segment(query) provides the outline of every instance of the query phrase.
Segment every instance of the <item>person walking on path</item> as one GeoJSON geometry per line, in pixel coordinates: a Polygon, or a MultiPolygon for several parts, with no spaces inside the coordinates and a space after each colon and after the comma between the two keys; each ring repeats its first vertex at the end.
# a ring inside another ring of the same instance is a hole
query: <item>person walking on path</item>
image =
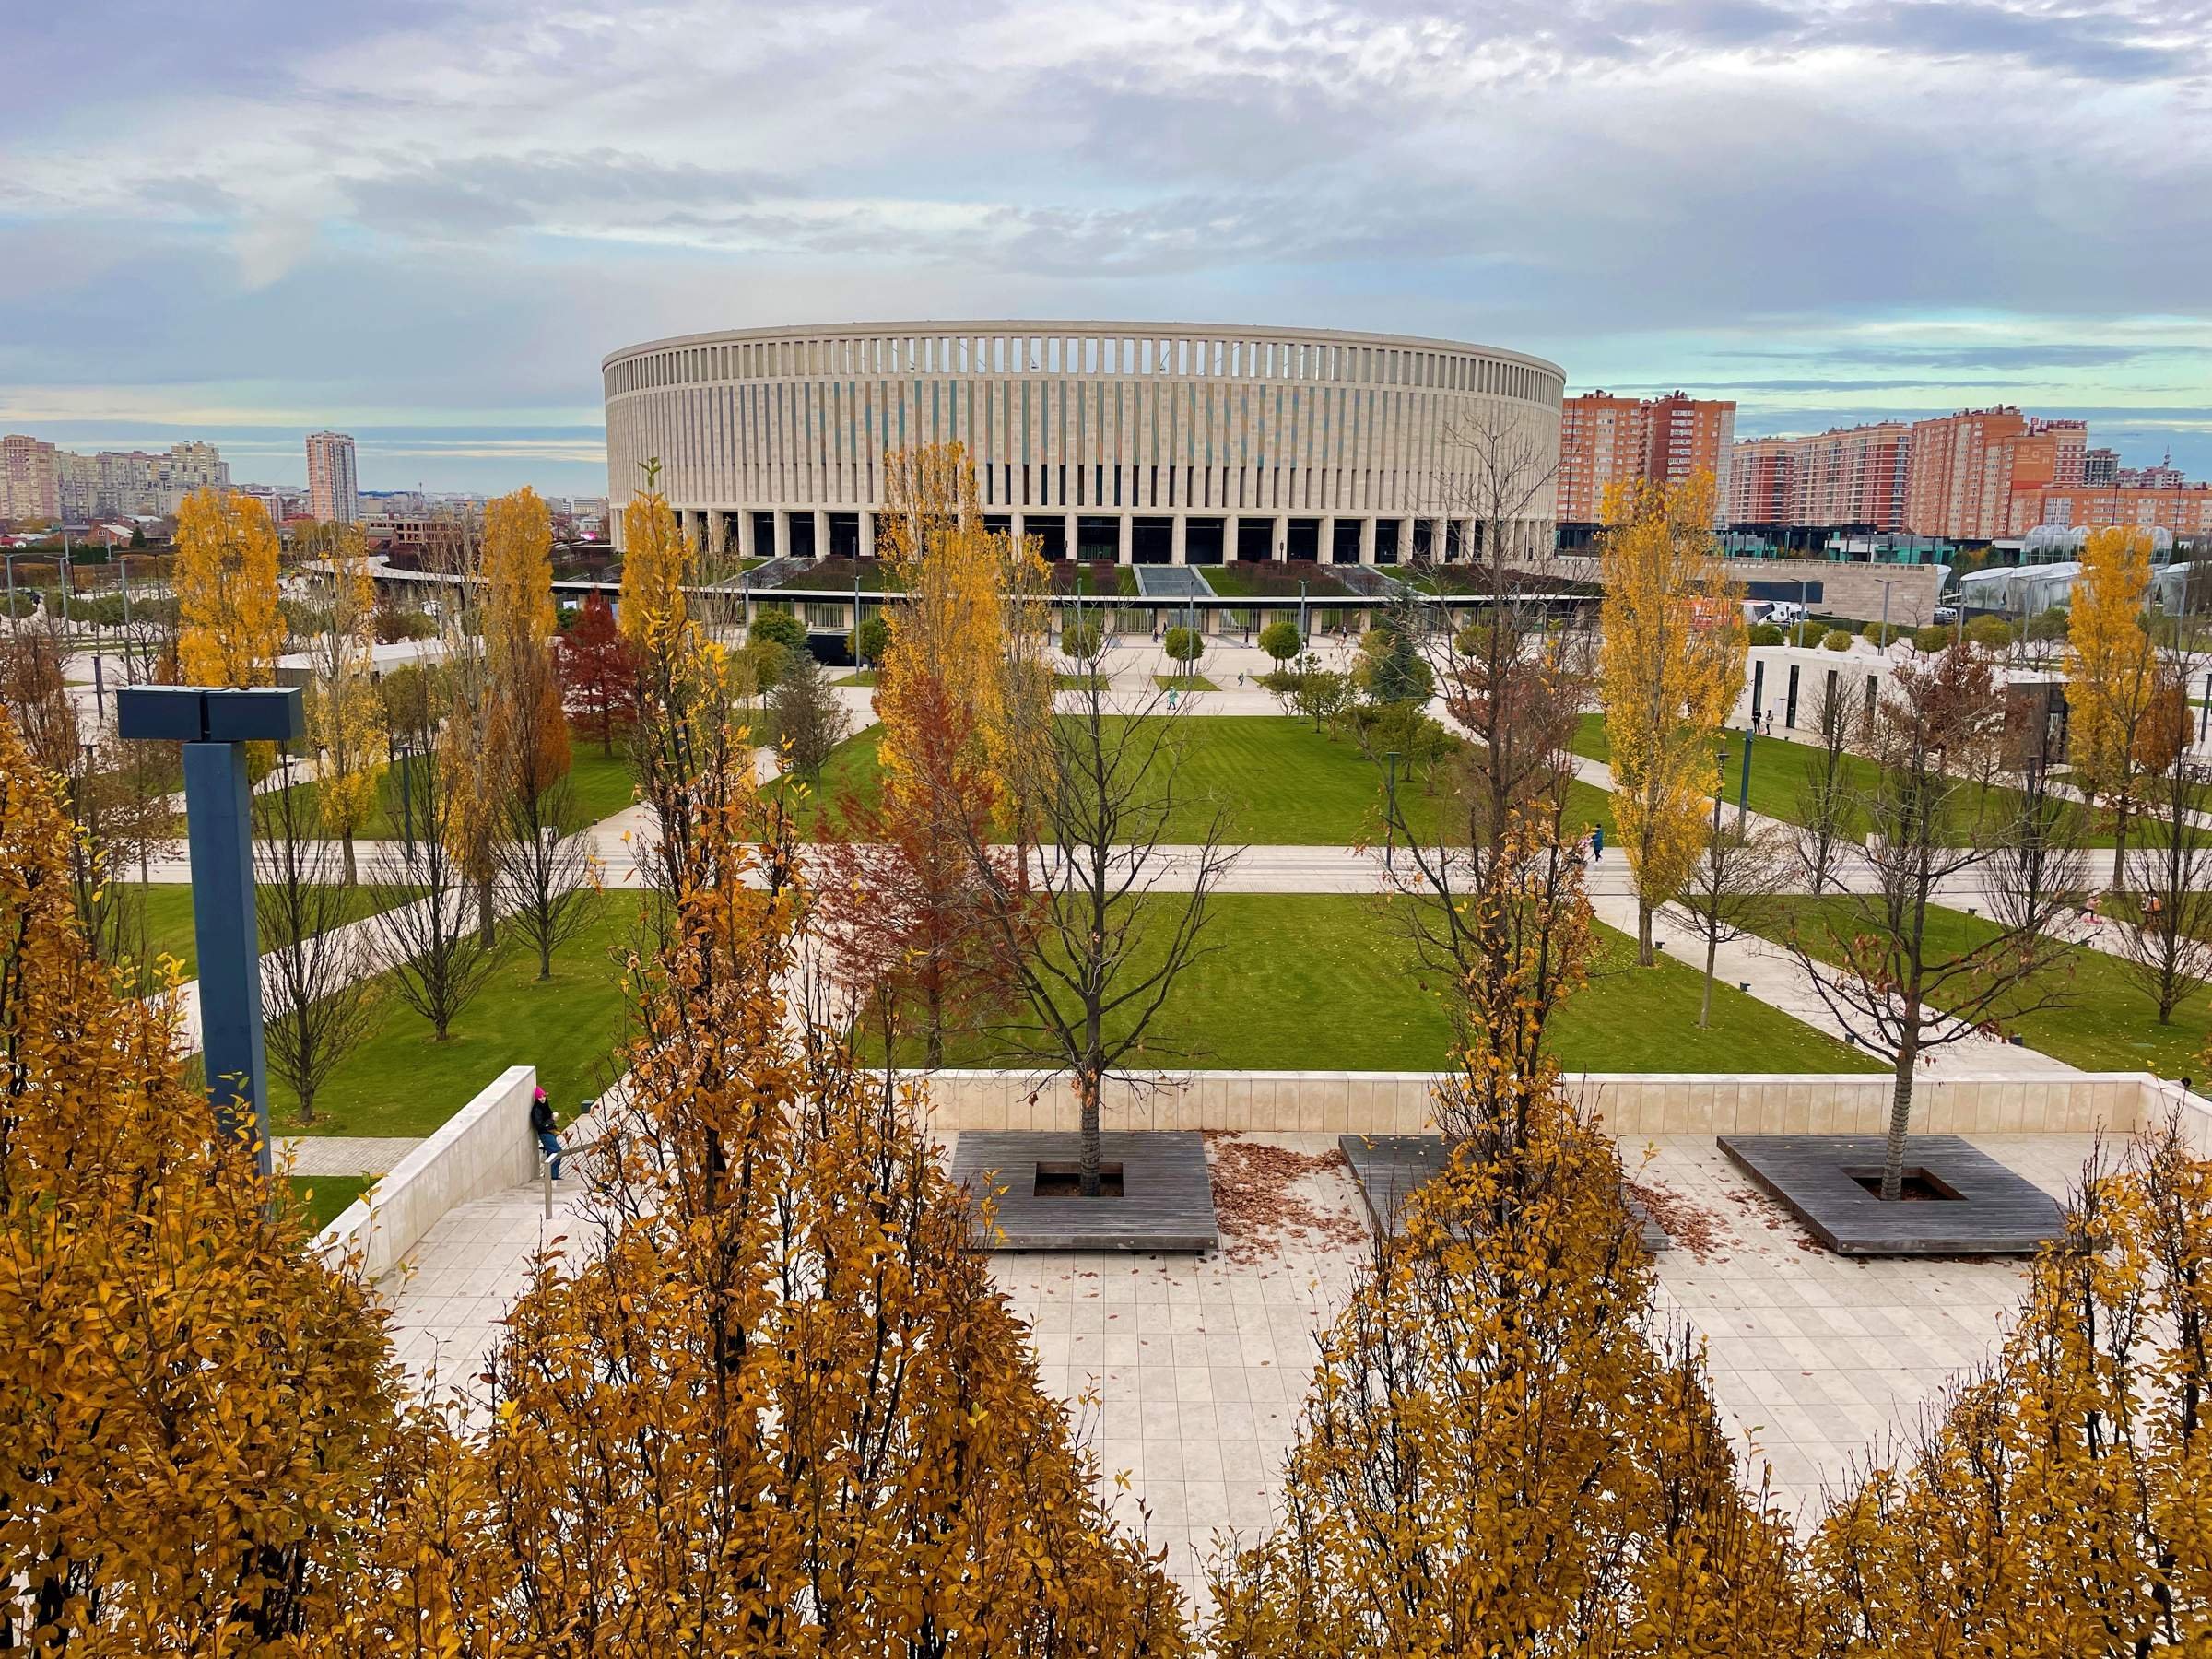
{"type": "Polygon", "coordinates": [[[1602,825],[1593,825],[1591,831],[1591,846],[1593,862],[1602,862],[1604,843],[1604,833],[1602,825]]]}
{"type": "Polygon", "coordinates": [[[535,1088],[530,1110],[530,1124],[542,1155],[549,1165],[549,1179],[557,1182],[560,1180],[562,1150],[548,1097],[545,1089],[539,1087],[535,1088]]]}

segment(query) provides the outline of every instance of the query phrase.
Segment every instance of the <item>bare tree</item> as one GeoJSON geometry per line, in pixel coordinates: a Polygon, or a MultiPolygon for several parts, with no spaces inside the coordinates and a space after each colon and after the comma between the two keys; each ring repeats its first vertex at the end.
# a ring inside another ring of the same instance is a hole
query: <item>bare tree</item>
{"type": "Polygon", "coordinates": [[[2049,972],[2070,947],[2061,928],[2066,898],[2048,889],[2033,903],[2016,900],[1992,919],[1987,935],[1951,947],[1930,925],[1942,889],[1978,875],[2013,868],[2028,829],[2016,795],[1987,786],[2003,718],[1991,665],[1970,645],[1945,651],[1930,665],[1902,665],[1877,712],[1873,742],[1877,781],[1856,803],[1870,833],[1866,854],[1869,888],[1814,901],[1788,928],[1787,942],[1831,1014],[1869,1051],[1892,1064],[1895,1080],[1879,1196],[1887,1202],[1900,1198],[1916,1069],[1927,1052],[1984,1031],[1999,1018],[2016,1018],[2055,1006],[2062,997],[2049,972]]]}
{"type": "Polygon", "coordinates": [[[399,844],[385,843],[371,861],[371,902],[376,907],[375,930],[389,961],[392,990],[403,1002],[430,1022],[437,1041],[447,1041],[453,1019],[483,986],[497,959],[476,922],[476,887],[451,853],[449,827],[455,809],[446,769],[433,763],[418,769],[413,780],[413,833],[399,844]]]}
{"type": "Polygon", "coordinates": [[[1798,820],[1806,831],[1797,842],[1805,875],[1815,896],[1821,894],[1835,878],[1834,864],[1843,846],[1855,842],[1852,816],[1854,800],[1850,762],[1849,734],[1857,717],[1839,679],[1830,678],[1816,695],[1813,712],[1819,743],[1808,757],[1797,795],[1798,820]]]}
{"type": "Polygon", "coordinates": [[[770,700],[778,742],[794,772],[808,783],[818,782],[830,755],[847,734],[851,720],[817,661],[806,651],[795,653],[774,688],[770,700]]]}
{"type": "Polygon", "coordinates": [[[553,954],[591,923],[591,902],[601,866],[594,840],[587,834],[568,832],[567,826],[573,814],[573,787],[565,774],[538,788],[510,790],[506,801],[507,834],[498,845],[500,893],[514,922],[538,955],[540,982],[551,979],[553,954]]]}
{"type": "Polygon", "coordinates": [[[357,890],[334,880],[319,808],[319,791],[303,787],[261,790],[253,798],[256,896],[266,1055],[271,1072],[294,1092],[302,1126],[313,1124],[315,1100],[338,1065],[361,1045],[372,1025],[380,1005],[371,926],[357,924],[357,890]]]}
{"type": "Polygon", "coordinates": [[[1782,832],[1772,827],[1723,819],[1726,749],[1719,751],[1723,776],[1716,779],[1712,817],[1700,854],[1685,888],[1672,901],[1672,907],[1685,913],[1704,945],[1704,977],[1698,1027],[1709,1027],[1718,948],[1750,933],[1764,917],[1765,903],[1788,888],[1793,860],[1782,832]]]}
{"type": "Polygon", "coordinates": [[[1171,866],[1166,837],[1194,804],[1181,783],[1186,755],[1182,720],[1159,688],[1123,707],[1110,707],[1103,676],[1089,676],[1077,692],[1074,710],[1055,714],[1046,699],[1018,704],[1046,730],[1016,736],[1033,762],[1014,779],[1014,819],[1035,827],[1038,851],[1034,874],[1009,865],[971,824],[962,830],[984,923],[996,935],[1027,1018],[1016,1017],[1002,1030],[1013,1051],[1073,1077],[1080,1110],[1082,1193],[1099,1195],[1100,1108],[1104,1085],[1146,1041],[1152,1022],[1185,972],[1218,947],[1207,937],[1211,900],[1235,855],[1223,846],[1228,809],[1215,808],[1194,845],[1176,853],[1177,890],[1160,889],[1171,866]]]}
{"type": "Polygon", "coordinates": [[[2190,659],[2183,654],[2160,669],[2165,680],[2150,724],[2162,727],[2153,745],[2168,760],[2162,771],[2144,783],[2140,802],[2147,833],[2129,855],[2131,912],[2119,914],[2121,955],[2131,975],[2156,1005],[2159,1024],[2171,1024],[2176,1006],[2196,986],[2212,978],[2212,836],[2200,815],[2212,768],[2189,751],[2191,715],[2186,690],[2194,672],[2190,659]]]}

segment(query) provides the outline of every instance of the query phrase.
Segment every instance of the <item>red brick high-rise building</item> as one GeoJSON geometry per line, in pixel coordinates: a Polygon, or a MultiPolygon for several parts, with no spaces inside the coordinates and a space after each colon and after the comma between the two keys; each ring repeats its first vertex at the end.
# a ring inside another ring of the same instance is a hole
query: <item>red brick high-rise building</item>
{"type": "Polygon", "coordinates": [[[1601,522],[1607,489],[1643,479],[1675,484],[1705,471],[1714,479],[1716,523],[1724,522],[1730,484],[1735,408],[1734,402],[1697,399],[1678,391],[1660,398],[1641,401],[1597,392],[1562,401],[1557,520],[1563,524],[1594,524],[1601,522]]]}
{"type": "Polygon", "coordinates": [[[1806,435],[1747,440],[1735,444],[1725,506],[1728,524],[1776,529],[1814,529],[1894,533],[1903,528],[1909,441],[1905,423],[1888,421],[1806,435]]]}
{"type": "Polygon", "coordinates": [[[2031,419],[2011,406],[2004,406],[1914,422],[1911,433],[1904,529],[1912,533],[1966,541],[1990,541],[2011,534],[2015,491],[2081,487],[2086,473],[2087,427],[2085,421],[2031,419]]]}

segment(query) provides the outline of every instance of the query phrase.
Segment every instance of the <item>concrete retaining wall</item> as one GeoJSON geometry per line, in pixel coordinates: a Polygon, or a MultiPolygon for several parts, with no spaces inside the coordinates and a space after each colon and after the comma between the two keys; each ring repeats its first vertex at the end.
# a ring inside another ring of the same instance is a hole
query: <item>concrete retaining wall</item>
{"type": "MultiPolygon", "coordinates": [[[[1409,1134],[1430,1130],[1432,1075],[1420,1073],[1183,1071],[1157,1073],[1149,1085],[1110,1084],[1103,1113],[1106,1129],[1213,1129],[1269,1132],[1409,1134]]],[[[1801,1075],[1578,1074],[1566,1082],[1621,1137],[1664,1134],[1880,1133],[1886,1128],[1892,1079],[1886,1074],[1801,1075]]],[[[1923,1077],[1915,1088],[1914,1128],[1924,1133],[2128,1132],[2186,1099],[2194,1126],[2212,1148],[2212,1107],[2140,1072],[2050,1077],[1923,1077]]],[[[1073,1129],[1077,1111],[1068,1081],[1016,1072],[944,1071],[930,1079],[934,1125],[941,1129],[1073,1129]]]]}
{"type": "Polygon", "coordinates": [[[337,1218],[318,1236],[317,1246],[335,1257],[359,1251],[364,1277],[373,1283],[395,1266],[440,1218],[458,1206],[532,1180],[539,1171],[535,1143],[528,1125],[530,1101],[536,1084],[535,1066],[511,1066],[337,1218]]]}

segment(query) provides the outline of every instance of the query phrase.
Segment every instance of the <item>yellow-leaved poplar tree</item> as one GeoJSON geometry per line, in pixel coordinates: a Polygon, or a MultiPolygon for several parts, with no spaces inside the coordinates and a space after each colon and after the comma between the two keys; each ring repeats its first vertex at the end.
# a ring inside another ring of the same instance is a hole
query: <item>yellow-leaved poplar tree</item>
{"type": "Polygon", "coordinates": [[[374,668],[375,592],[364,540],[358,526],[337,526],[341,534],[325,538],[324,557],[329,565],[329,629],[310,642],[308,653],[314,667],[307,706],[309,735],[320,752],[319,828],[343,841],[345,878],[349,886],[358,880],[355,838],[374,814],[388,757],[387,733],[374,668]]]}
{"type": "Polygon", "coordinates": [[[1023,1336],[972,1238],[969,1200],[948,1182],[912,1095],[870,1078],[839,1041],[786,1003],[807,895],[793,879],[789,818],[756,792],[743,747],[727,751],[676,864],[671,944],[634,979],[643,1035],[629,1053],[627,1087],[604,1107],[596,1170],[604,1220],[577,1265],[546,1254],[490,1361],[491,1535],[516,1569],[512,1638],[537,1652],[1177,1655],[1189,1652],[1175,1590],[1135,1539],[1112,1528],[1065,1409],[1043,1391],[1023,1336]]]}
{"type": "Polygon", "coordinates": [[[354,1568],[394,1447],[412,1431],[371,1289],[311,1252],[302,1209],[260,1178],[250,1147],[218,1132],[206,1095],[183,1071],[165,1005],[119,994],[112,970],[94,958],[78,928],[67,870],[72,835],[54,779],[32,762],[8,717],[0,713],[0,1645],[36,1653],[266,1654],[318,1652],[359,1588],[354,1568]]]}
{"type": "Polygon", "coordinates": [[[937,730],[939,707],[959,710],[984,762],[971,774],[994,791],[994,811],[1010,812],[1024,771],[1041,762],[1034,751],[1047,729],[1040,714],[1053,697],[1044,566],[1032,545],[984,528],[973,465],[962,445],[954,442],[886,453],[886,509],[877,522],[885,557],[903,594],[889,614],[890,637],[879,672],[874,704],[884,726],[879,751],[887,810],[897,800],[917,810],[945,782],[922,758],[939,747],[915,735],[937,730]]]}
{"type": "Polygon", "coordinates": [[[2162,771],[2170,757],[2144,752],[2158,730],[2153,719],[2161,688],[2159,656],[2144,616],[2150,586],[2152,541],[2148,531],[2129,525],[2094,529],[2087,538],[2071,605],[2065,663],[2068,698],[2067,753],[2083,788],[2112,815],[2114,832],[2112,886],[2122,886],[2129,824],[2141,805],[2144,780],[2162,771]]]}
{"type": "Polygon", "coordinates": [[[1821,1652],[1842,1654],[2126,1655],[2203,1652],[2212,1626],[2212,1168],[2171,1121],[2140,1134],[2122,1164],[2091,1170],[2069,1206],[2064,1229],[2034,1264],[2026,1300],[1996,1360],[1962,1381],[1911,1442],[1907,1461],[1874,1469],[1830,1505],[1809,1552],[1826,1628],[1821,1652]]]}
{"type": "Polygon", "coordinates": [[[507,791],[539,802],[570,770],[571,754],[554,653],[558,627],[551,590],[552,526],[549,508],[533,490],[526,488],[487,503],[484,551],[484,640],[493,700],[493,745],[495,759],[507,791]]]}
{"type": "Polygon", "coordinates": [[[635,493],[624,510],[623,556],[618,620],[623,635],[641,660],[672,652],[688,621],[685,585],[689,577],[694,552],[657,485],[659,465],[648,463],[645,488],[635,493]]]}
{"type": "Polygon", "coordinates": [[[178,509],[172,584],[179,609],[179,668],[186,684],[242,688],[271,684],[285,629],[278,602],[278,537],[260,502],[253,497],[208,488],[188,494],[178,509]]]}
{"type": "Polygon", "coordinates": [[[1475,1069],[1439,1089],[1438,1117],[1467,1126],[1446,1169],[1413,1194],[1320,1347],[1319,1360],[1283,1479],[1279,1518],[1255,1545],[1213,1564],[1214,1653],[1223,1659],[1302,1659],[1312,1654],[1529,1654],[1795,1656],[1806,1653],[1808,1620],[1790,1525],[1760,1487],[1747,1488],[1688,1331],[1654,1338],[1649,1316],[1655,1276],[1621,1200],[1621,1161],[1611,1137],[1571,1108],[1548,1057],[1513,1077],[1475,1069]]]}
{"type": "Polygon", "coordinates": [[[1646,482],[1609,491],[1601,549],[1602,600],[1598,683],[1615,784],[1611,800],[1620,844],[1638,887],[1640,963],[1654,961],[1652,924],[1655,910],[1680,890],[1700,855],[1704,806],[1712,788],[1722,726],[1742,688],[1748,643],[1742,614],[1712,536],[1713,488],[1710,474],[1675,484],[1646,482]]]}

